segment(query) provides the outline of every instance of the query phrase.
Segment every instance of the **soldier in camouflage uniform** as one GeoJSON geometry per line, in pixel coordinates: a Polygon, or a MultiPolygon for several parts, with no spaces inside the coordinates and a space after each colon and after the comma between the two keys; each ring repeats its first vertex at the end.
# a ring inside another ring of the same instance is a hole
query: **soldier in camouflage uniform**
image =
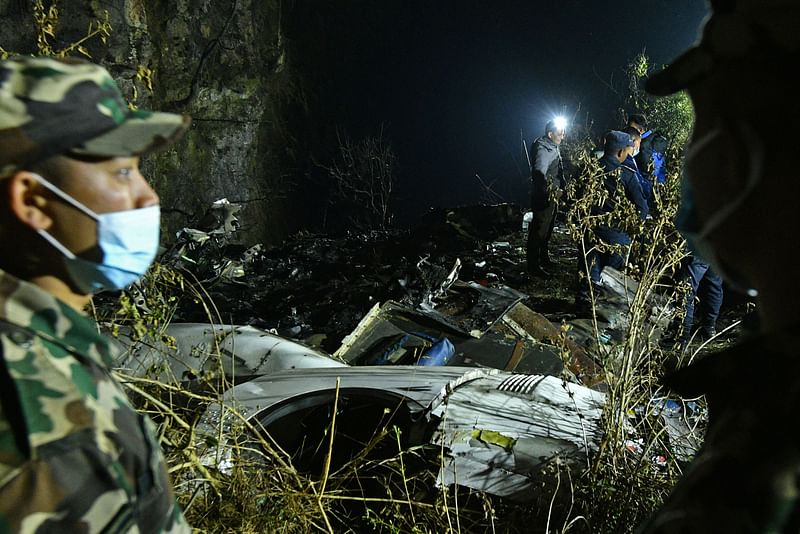
{"type": "Polygon", "coordinates": [[[705,394],[709,408],[709,421],[704,445],[661,509],[641,531],[647,533],[800,533],[800,446],[793,431],[800,405],[800,277],[794,268],[800,223],[796,208],[800,193],[794,136],[785,134],[786,127],[800,122],[800,105],[794,80],[800,47],[800,0],[714,0],[698,43],[663,71],[650,77],[646,89],[661,96],[686,88],[695,108],[694,130],[685,159],[681,206],[675,222],[692,250],[710,264],[732,287],[755,294],[761,330],[738,346],[706,357],[667,377],[666,384],[686,398],[705,394]]]}
{"type": "Polygon", "coordinates": [[[94,291],[121,288],[135,281],[153,260],[158,246],[158,198],[139,172],[139,156],[173,141],[187,128],[189,119],[179,115],[129,110],[109,72],[92,63],[41,58],[17,58],[0,62],[0,316],[0,532],[110,532],[141,533],[190,532],[174,496],[152,423],[133,409],[122,388],[109,371],[115,349],[83,312],[94,291]]]}

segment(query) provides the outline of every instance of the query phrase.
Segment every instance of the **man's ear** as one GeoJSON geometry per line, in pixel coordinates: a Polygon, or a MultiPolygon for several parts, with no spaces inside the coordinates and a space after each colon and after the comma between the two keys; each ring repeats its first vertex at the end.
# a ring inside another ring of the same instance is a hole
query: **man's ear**
{"type": "Polygon", "coordinates": [[[34,230],[47,229],[52,225],[52,219],[48,214],[46,210],[49,201],[45,195],[46,189],[40,185],[36,174],[26,171],[18,171],[6,179],[9,210],[22,222],[34,230]]]}

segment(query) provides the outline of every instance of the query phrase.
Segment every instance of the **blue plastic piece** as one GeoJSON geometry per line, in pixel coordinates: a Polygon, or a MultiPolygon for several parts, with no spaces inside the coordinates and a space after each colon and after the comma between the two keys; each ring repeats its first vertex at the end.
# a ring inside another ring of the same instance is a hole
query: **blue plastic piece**
{"type": "Polygon", "coordinates": [[[455,353],[455,348],[448,338],[444,337],[432,345],[420,358],[417,365],[424,366],[441,366],[446,365],[455,353]]]}
{"type": "Polygon", "coordinates": [[[398,350],[403,347],[410,337],[410,334],[404,334],[398,341],[394,343],[389,347],[379,356],[375,357],[367,363],[370,365],[384,365],[389,363],[389,358],[398,350]]]}

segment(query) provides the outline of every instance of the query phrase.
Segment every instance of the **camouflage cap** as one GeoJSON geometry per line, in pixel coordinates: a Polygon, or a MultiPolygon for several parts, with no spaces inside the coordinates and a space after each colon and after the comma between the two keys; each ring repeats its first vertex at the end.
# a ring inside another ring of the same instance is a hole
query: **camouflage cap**
{"type": "Polygon", "coordinates": [[[36,57],[17,57],[0,62],[0,176],[5,176],[27,164],[58,154],[69,152],[102,157],[129,156],[138,155],[164,147],[176,140],[189,127],[190,117],[169,113],[160,113],[138,110],[130,110],[118,87],[105,68],[83,60],[36,57]]]}
{"type": "Polygon", "coordinates": [[[736,58],[745,58],[758,55],[769,57],[795,55],[800,47],[800,32],[797,28],[800,21],[800,2],[796,0],[710,0],[710,11],[703,24],[698,42],[663,70],[650,76],[645,85],[647,92],[656,95],[667,95],[683,89],[712,71],[716,62],[736,58]]]}

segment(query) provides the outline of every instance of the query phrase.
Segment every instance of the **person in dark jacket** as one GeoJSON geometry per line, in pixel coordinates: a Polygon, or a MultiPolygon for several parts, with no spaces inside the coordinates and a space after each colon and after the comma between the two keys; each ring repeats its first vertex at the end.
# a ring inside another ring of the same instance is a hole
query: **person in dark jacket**
{"type": "MultiPolygon", "coordinates": [[[[640,148],[634,156],[637,164],[644,177],[648,179],[651,184],[657,184],[664,183],[666,176],[666,153],[669,143],[665,137],[649,128],[647,120],[643,114],[636,113],[629,116],[627,127],[635,129],[641,136],[640,148]]],[[[646,198],[651,198],[649,193],[646,198]]]]}
{"type": "Polygon", "coordinates": [[[565,127],[554,119],[546,123],[545,134],[534,141],[531,147],[531,207],[533,217],[528,230],[527,251],[527,270],[531,275],[546,278],[550,275],[544,268],[551,264],[548,248],[554,225],[559,200],[566,185],[561,154],[559,147],[565,136],[565,127]]]}
{"type": "Polygon", "coordinates": [[[628,119],[627,126],[635,128],[641,136],[648,130],[648,123],[646,118],[644,114],[638,113],[634,113],[629,115],[628,119]]]}
{"type": "Polygon", "coordinates": [[[642,170],[638,163],[637,158],[641,153],[640,150],[642,142],[641,132],[636,127],[630,126],[626,126],[622,131],[630,135],[634,142],[633,150],[627,157],[623,163],[627,167],[633,169],[638,182],[640,183],[644,197],[648,202],[648,209],[653,188],[653,184],[646,172],[642,170]]]}
{"type": "MultiPolygon", "coordinates": [[[[648,216],[648,205],[635,173],[635,169],[624,163],[628,155],[632,153],[634,146],[634,140],[626,133],[619,131],[614,131],[607,133],[603,156],[599,162],[606,172],[604,176],[604,185],[608,193],[608,197],[601,207],[596,210],[597,214],[609,213],[615,209],[615,198],[619,185],[623,187],[625,197],[634,204],[642,221],[648,216]]],[[[604,243],[614,245],[630,245],[631,237],[621,229],[602,224],[595,229],[595,235],[604,243]]],[[[592,280],[599,284],[601,271],[607,266],[620,270],[624,267],[624,259],[619,253],[598,253],[592,273],[592,280]]]]}
{"type": "Polygon", "coordinates": [[[692,360],[689,365],[665,376],[662,384],[683,398],[705,397],[709,415],[702,446],[662,506],[638,532],[649,534],[698,533],[800,533],[800,445],[792,429],[800,402],[800,281],[795,262],[800,226],[796,201],[800,194],[794,136],[783,134],[787,126],[800,121],[800,108],[794,67],[800,59],[800,3],[796,0],[712,0],[697,43],[662,71],[648,77],[645,89],[653,95],[668,95],[686,89],[694,111],[692,134],[683,162],[681,202],[675,222],[692,251],[702,257],[724,280],[732,291],[746,291],[756,302],[758,331],[742,337],[736,345],[692,360]],[[776,102],[782,109],[775,114],[776,102]]]}
{"type": "MultiPolygon", "coordinates": [[[[615,210],[618,187],[622,187],[625,196],[636,208],[640,218],[644,220],[648,214],[648,205],[633,168],[623,163],[633,151],[635,143],[630,134],[613,129],[605,135],[604,153],[599,162],[604,171],[603,182],[608,195],[604,203],[594,210],[594,215],[603,215],[615,210]]],[[[599,287],[601,274],[606,267],[622,270],[625,264],[625,259],[619,252],[610,250],[601,251],[590,245],[586,258],[579,257],[579,267],[584,275],[580,279],[576,303],[580,308],[589,303],[589,285],[586,280],[585,273],[589,270],[589,278],[594,287],[599,287]]],[[[600,224],[594,230],[594,241],[601,245],[615,245],[630,246],[631,237],[621,229],[607,224],[600,224]]]]}

